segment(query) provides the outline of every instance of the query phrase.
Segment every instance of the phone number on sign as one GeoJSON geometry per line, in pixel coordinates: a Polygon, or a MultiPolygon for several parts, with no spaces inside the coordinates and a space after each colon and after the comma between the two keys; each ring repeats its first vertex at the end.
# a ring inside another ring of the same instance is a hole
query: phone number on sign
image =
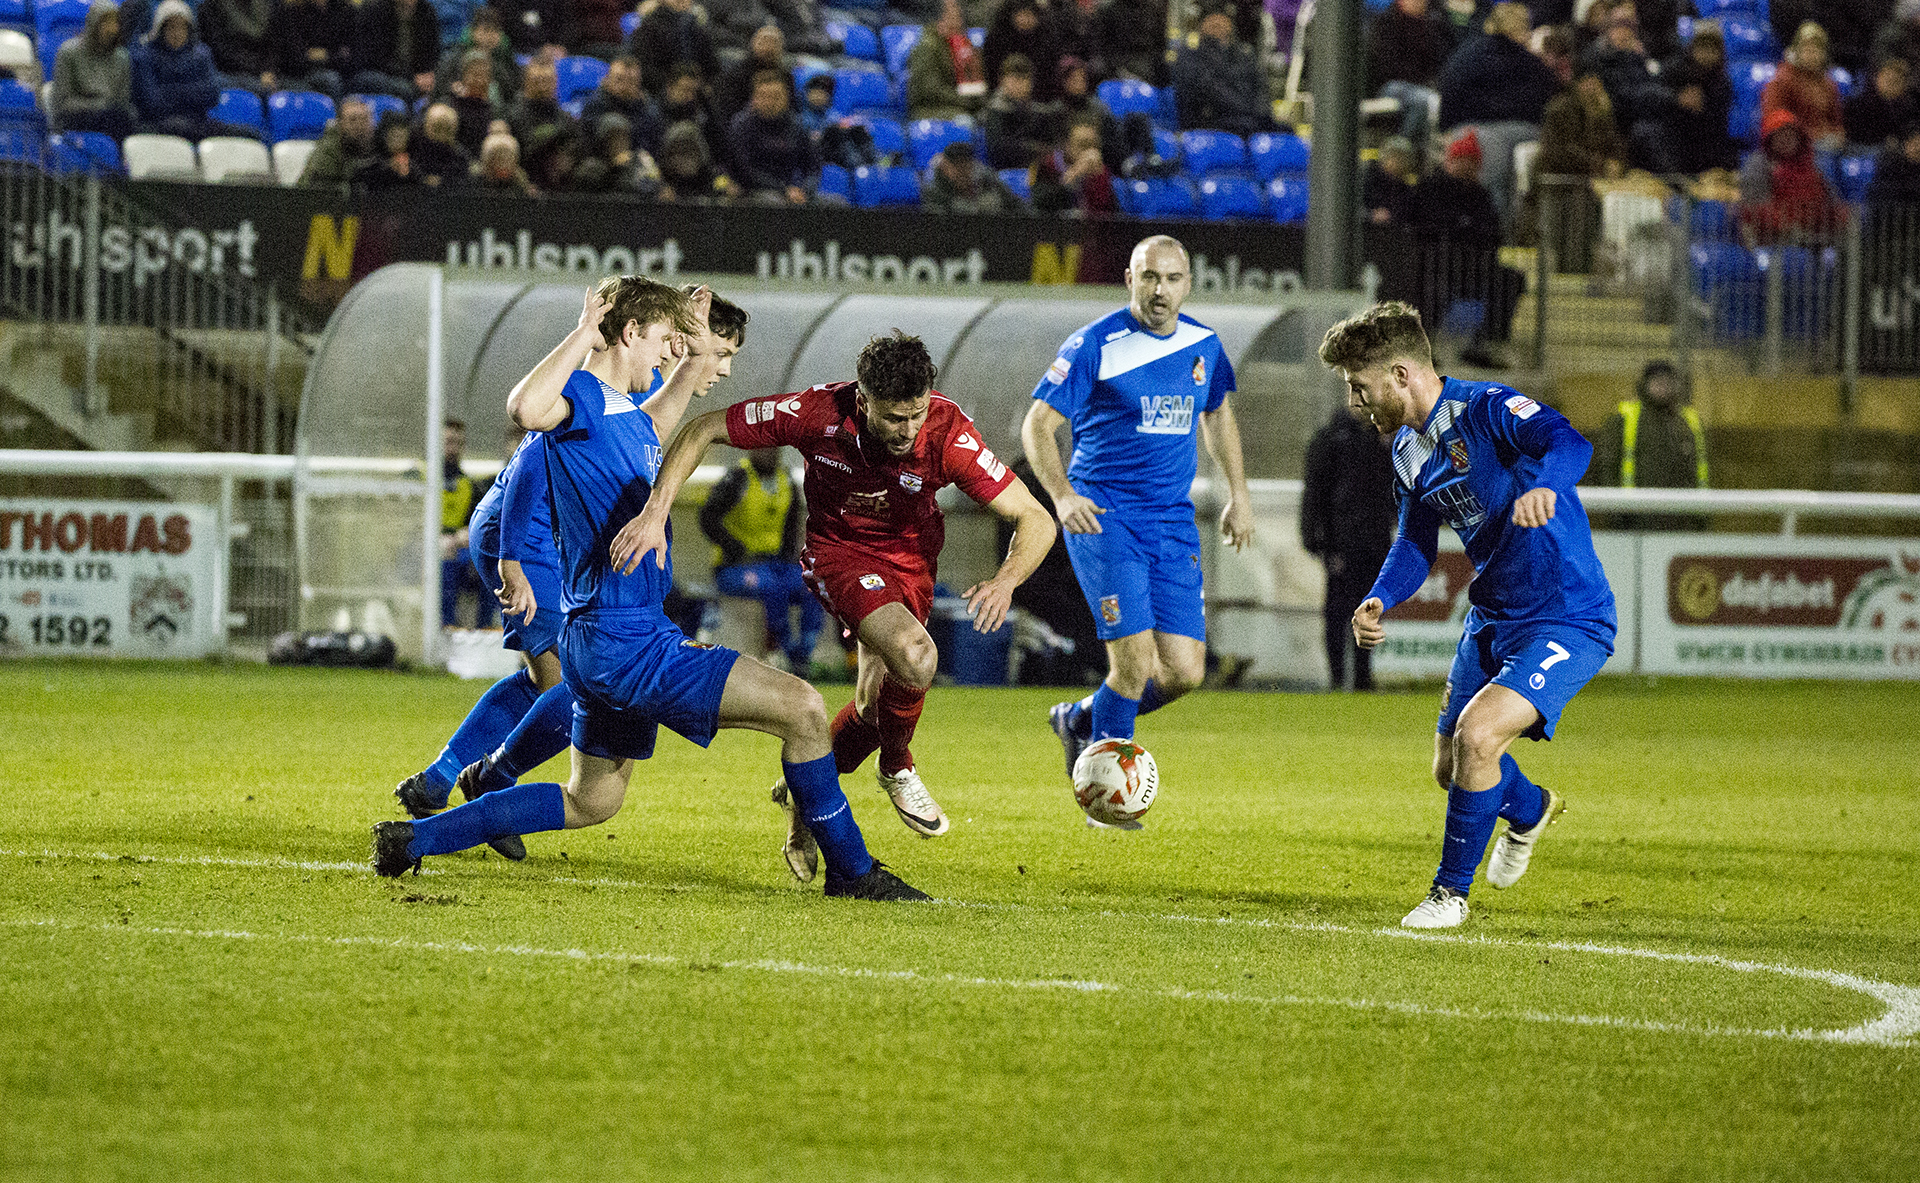
{"type": "Polygon", "coordinates": [[[17,622],[5,615],[0,615],[0,647],[30,644],[46,647],[111,647],[111,620],[105,615],[90,617],[76,614],[68,616],[50,615],[36,616],[17,622]]]}

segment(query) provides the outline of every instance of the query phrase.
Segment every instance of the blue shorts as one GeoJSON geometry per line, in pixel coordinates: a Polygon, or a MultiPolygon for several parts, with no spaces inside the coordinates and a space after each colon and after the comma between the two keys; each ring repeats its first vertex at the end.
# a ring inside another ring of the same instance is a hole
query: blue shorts
{"type": "Polygon", "coordinates": [[[1114,511],[1100,516],[1101,534],[1064,533],[1067,553],[1096,624],[1099,638],[1108,641],[1150,630],[1205,640],[1206,626],[1199,532],[1194,519],[1123,519],[1114,511]]]}
{"type": "Polygon", "coordinates": [[[563,627],[559,649],[565,682],[574,695],[572,744],[583,752],[612,760],[650,758],[660,723],[703,747],[709,745],[718,728],[720,702],[728,676],[739,654],[734,650],[692,641],[655,609],[613,610],[599,609],[576,614],[563,627]]]}
{"type": "Polygon", "coordinates": [[[1470,612],[1445,686],[1437,728],[1438,735],[1451,736],[1466,705],[1490,682],[1514,691],[1533,705],[1541,717],[1523,734],[1534,740],[1551,738],[1559,717],[1572,697],[1598,672],[1612,654],[1613,629],[1603,622],[1549,621],[1494,621],[1481,618],[1476,610],[1470,612]]]}
{"type": "MultiPolygon", "coordinates": [[[[525,652],[531,658],[555,648],[565,616],[559,609],[561,588],[557,570],[542,565],[522,563],[522,570],[533,590],[537,605],[533,620],[523,624],[519,616],[502,613],[504,648],[525,652]]],[[[498,556],[485,554],[476,547],[472,549],[473,564],[483,582],[486,596],[491,600],[495,590],[502,586],[498,565],[498,556]]]]}

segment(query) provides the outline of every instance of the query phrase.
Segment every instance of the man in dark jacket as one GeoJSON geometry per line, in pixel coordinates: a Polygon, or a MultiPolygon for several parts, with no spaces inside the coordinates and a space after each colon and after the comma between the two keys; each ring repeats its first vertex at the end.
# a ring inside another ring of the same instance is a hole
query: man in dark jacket
{"type": "Polygon", "coordinates": [[[1911,68],[1903,58],[1889,57],[1876,68],[1871,84],[1846,101],[1843,111],[1843,121],[1848,143],[1877,150],[1896,143],[1907,125],[1920,117],[1920,97],[1916,97],[1912,87],[1911,68]]]}
{"type": "Polygon", "coordinates": [[[438,14],[427,0],[370,0],[358,10],[354,71],[349,84],[351,93],[386,93],[407,101],[433,92],[441,37],[438,14]]]}
{"type": "Polygon", "coordinates": [[[445,189],[459,188],[471,183],[473,159],[458,142],[459,115],[451,105],[443,102],[430,105],[422,115],[419,134],[411,139],[409,150],[411,168],[424,186],[445,189]]]}
{"type": "Polygon", "coordinates": [[[122,139],[134,130],[136,112],[131,99],[131,66],[128,51],[119,44],[119,15],[114,0],[94,0],[90,3],[83,31],[60,46],[56,54],[49,115],[54,129],[96,131],[122,139]]]}
{"type": "Polygon", "coordinates": [[[1219,129],[1243,136],[1279,130],[1272,117],[1272,105],[1265,71],[1250,48],[1235,39],[1232,8],[1216,3],[1210,4],[1200,22],[1198,44],[1181,51],[1173,69],[1173,83],[1182,128],[1219,129]]]}
{"type": "Polygon", "coordinates": [[[1697,22],[1686,52],[1662,72],[1662,78],[1674,96],[1657,121],[1657,131],[1650,140],[1646,129],[1636,126],[1630,155],[1636,163],[1656,173],[1694,176],[1713,168],[1737,168],[1739,151],[1728,129],[1734,93],[1727,73],[1724,40],[1718,25],[1710,21],[1697,22]]]}
{"type": "Polygon", "coordinates": [[[379,160],[381,156],[375,137],[375,123],[370,106],[358,98],[348,98],[340,104],[337,117],[322,134],[299,180],[300,186],[314,188],[346,188],[359,170],[379,160]]]}
{"type": "MultiPolygon", "coordinates": [[[[1871,207],[1905,206],[1920,210],[1920,119],[1906,126],[1898,143],[1883,149],[1876,158],[1875,174],[1866,194],[1867,204],[1871,207]]],[[[1912,208],[1905,215],[1911,218],[1912,208]]]]}
{"type": "Polygon", "coordinates": [[[1326,591],[1323,605],[1324,639],[1332,689],[1345,685],[1346,657],[1353,652],[1353,690],[1373,690],[1370,650],[1353,647],[1351,625],[1352,613],[1366,597],[1383,564],[1398,525],[1390,442],[1343,407],[1312,437],[1306,457],[1300,519],[1301,538],[1306,551],[1320,558],[1326,570],[1326,591]]]}
{"type": "Polygon", "coordinates": [[[268,30],[275,7],[274,0],[204,0],[198,12],[201,36],[211,52],[222,86],[248,89],[264,96],[276,88],[277,78],[274,74],[274,51],[268,39],[268,30]]]}
{"type": "Polygon", "coordinates": [[[512,132],[532,162],[532,146],[537,142],[548,142],[551,132],[572,130],[576,121],[558,104],[558,73],[553,63],[537,57],[527,65],[522,75],[520,96],[507,108],[504,116],[512,132]]]}
{"type": "Polygon", "coordinates": [[[676,65],[689,62],[699,69],[703,80],[709,83],[719,75],[721,69],[713,36],[702,13],[696,10],[692,0],[660,0],[656,7],[641,20],[626,44],[626,51],[641,63],[641,83],[656,95],[665,88],[676,65]]]}
{"type": "Polygon", "coordinates": [[[163,0],[154,10],[152,29],[131,54],[133,100],[144,130],[179,136],[196,141],[212,136],[241,136],[259,139],[258,130],[211,119],[209,114],[219,101],[220,90],[210,50],[194,38],[194,15],[184,0],[163,0]]]}
{"type": "Polygon", "coordinates": [[[1429,8],[1429,0],[1398,0],[1374,18],[1367,34],[1366,51],[1370,92],[1401,103],[1400,134],[1414,146],[1416,163],[1426,158],[1432,107],[1439,99],[1434,87],[1455,43],[1451,26],[1429,8]]]}
{"type": "Polygon", "coordinates": [[[1441,96],[1440,126],[1448,132],[1469,127],[1474,130],[1486,163],[1482,178],[1505,225],[1517,197],[1512,151],[1519,143],[1538,139],[1547,104],[1562,86],[1554,70],[1527,48],[1531,20],[1524,4],[1508,2],[1495,5],[1485,22],[1485,34],[1460,45],[1443,68],[1437,85],[1441,96]]]}
{"type": "Polygon", "coordinates": [[[1016,54],[1008,57],[1002,66],[1001,81],[982,116],[986,161],[995,169],[1024,168],[1054,148],[1055,110],[1033,102],[1034,67],[1024,56],[1016,54]]]}
{"type": "Polygon", "coordinates": [[[1483,155],[1471,128],[1453,139],[1440,168],[1423,177],[1414,190],[1409,219],[1418,244],[1420,307],[1426,324],[1448,325],[1447,309],[1456,302],[1475,301],[1481,303],[1481,315],[1460,355],[1462,361],[1487,368],[1502,368],[1503,362],[1488,348],[1488,341],[1506,341],[1526,278],[1519,272],[1498,262],[1501,229],[1490,193],[1479,179],[1483,155]]]}
{"type": "Polygon", "coordinates": [[[597,128],[602,117],[609,114],[619,115],[627,121],[633,145],[652,155],[658,155],[666,124],[657,105],[642,89],[640,66],[637,60],[623,53],[613,60],[597,88],[584,102],[581,115],[583,125],[597,128]]]}
{"type": "Polygon", "coordinates": [[[730,125],[734,116],[748,106],[755,79],[764,70],[778,71],[788,84],[790,110],[798,107],[798,97],[792,83],[792,65],[787,58],[783,34],[777,25],[767,24],[754,32],[750,41],[747,56],[725,70],[712,82],[710,104],[714,118],[724,125],[730,125]]]}
{"type": "Polygon", "coordinates": [[[818,182],[819,168],[810,139],[791,110],[788,97],[788,80],[775,70],[765,70],[756,76],[749,106],[735,116],[729,128],[735,177],[753,199],[766,203],[806,204],[818,182]]]}
{"type": "MultiPolygon", "coordinates": [[[[1593,440],[1594,453],[1583,484],[1632,488],[1710,488],[1705,433],[1697,412],[1683,400],[1687,383],[1671,361],[1656,358],[1645,365],[1633,399],[1622,403],[1593,440]]],[[[1628,530],[1704,529],[1704,520],[1694,515],[1621,515],[1614,526],[1628,530]]]]}
{"type": "Polygon", "coordinates": [[[280,87],[317,91],[337,100],[343,94],[343,79],[350,74],[351,48],[354,38],[354,15],[344,0],[279,0],[269,27],[268,39],[278,67],[276,72],[280,87]]]}

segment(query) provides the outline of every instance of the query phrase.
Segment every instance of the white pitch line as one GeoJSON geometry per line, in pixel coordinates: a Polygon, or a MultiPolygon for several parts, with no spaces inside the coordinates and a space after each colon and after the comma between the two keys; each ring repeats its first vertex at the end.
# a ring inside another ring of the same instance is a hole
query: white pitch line
{"type": "MultiPolygon", "coordinates": [[[[1897,1047],[1910,1046],[1920,1034],[1920,989],[1844,973],[1720,957],[1583,942],[1547,941],[1350,926],[1333,923],[1102,910],[1076,913],[1141,922],[1253,927],[1289,931],[1628,957],[1747,973],[1770,973],[1864,994],[1884,1004],[1883,1015],[1848,1028],[1741,1028],[1529,1011],[1502,1012],[1436,1007],[1413,1003],[1290,995],[1271,997],[1167,988],[1143,989],[1088,982],[977,978],[766,961],[714,963],[725,968],[963,985],[1143,992],[1173,999],[1259,1005],[1303,1005],[1385,1010],[1431,1017],[1516,1020],[1650,1031],[1897,1047]]],[[[382,945],[418,951],[485,953],[680,964],[680,959],[643,954],[543,950],[521,946],[481,946],[295,935],[273,936],[205,930],[148,929],[153,934],[359,945],[382,945]]],[[[101,852],[0,850],[0,857],[42,857],[118,863],[280,869],[363,871],[365,863],[184,856],[130,856],[101,852]]],[[[550,882],[662,891],[693,891],[707,885],[661,884],[619,879],[552,876],[550,882]]],[[[1054,914],[1076,911],[1063,906],[935,901],[948,907],[1054,914]]],[[[52,921],[6,921],[7,926],[36,925],[75,929],[86,928],[52,921]]],[[[100,931],[130,932],[124,925],[101,925],[100,931]]]]}

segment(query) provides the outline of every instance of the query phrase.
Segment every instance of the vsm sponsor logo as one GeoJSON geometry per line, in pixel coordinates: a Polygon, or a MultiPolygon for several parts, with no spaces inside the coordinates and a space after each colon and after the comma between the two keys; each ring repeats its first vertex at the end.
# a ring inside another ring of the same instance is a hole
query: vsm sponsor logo
{"type": "MultiPolygon", "coordinates": [[[[137,228],[117,223],[100,228],[99,270],[108,274],[130,274],[136,288],[174,268],[197,274],[255,276],[259,234],[250,218],[229,227],[137,228]]],[[[83,223],[52,209],[42,220],[13,219],[7,226],[8,259],[12,266],[25,271],[51,267],[79,271],[86,263],[85,235],[83,223]]]]}
{"type": "Polygon", "coordinates": [[[803,239],[793,238],[788,249],[778,254],[763,251],[758,254],[756,273],[762,279],[769,278],[932,285],[980,284],[984,281],[988,261],[978,248],[969,248],[963,256],[937,258],[928,254],[903,257],[898,255],[843,252],[838,240],[828,240],[817,252],[803,239]]]}
{"type": "Polygon", "coordinates": [[[667,238],[657,247],[600,246],[590,243],[559,243],[536,240],[532,231],[523,229],[505,235],[490,227],[483,228],[478,238],[467,242],[449,241],[446,245],[446,264],[481,269],[513,269],[546,272],[576,272],[678,276],[686,256],[675,238],[667,238]]]}

